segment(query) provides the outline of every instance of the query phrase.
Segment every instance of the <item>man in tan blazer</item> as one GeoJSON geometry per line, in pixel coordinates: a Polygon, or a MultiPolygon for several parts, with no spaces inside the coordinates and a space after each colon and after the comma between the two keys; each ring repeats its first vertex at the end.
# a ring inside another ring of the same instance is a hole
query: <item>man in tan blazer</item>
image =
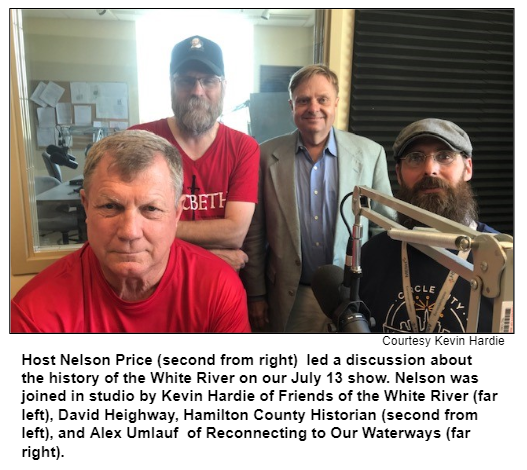
{"type": "MultiPolygon", "coordinates": [[[[240,273],[249,297],[249,314],[254,331],[325,332],[330,322],[323,314],[310,288],[311,278],[317,267],[326,264],[344,265],[349,233],[339,213],[340,201],[358,185],[365,185],[387,194],[392,194],[388,176],[385,152],[382,146],[368,139],[332,128],[338,101],[338,77],[325,65],[310,65],[301,69],[293,75],[289,87],[291,108],[298,131],[269,140],[261,145],[259,195],[257,207],[243,247],[250,260],[240,273]]],[[[345,206],[345,217],[350,225],[354,222],[350,200],[345,206]]],[[[393,218],[393,214],[378,206],[379,211],[393,218]]],[[[367,219],[363,218],[364,234],[368,233],[367,219]]]]}

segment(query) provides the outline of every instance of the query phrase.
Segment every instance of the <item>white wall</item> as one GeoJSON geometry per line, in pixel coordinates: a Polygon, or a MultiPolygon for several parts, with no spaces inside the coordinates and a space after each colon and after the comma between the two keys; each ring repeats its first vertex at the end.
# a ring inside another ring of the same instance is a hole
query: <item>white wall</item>
{"type": "Polygon", "coordinates": [[[260,65],[288,66],[303,66],[313,63],[313,28],[292,27],[255,26],[254,37],[255,51],[254,74],[254,91],[260,91],[260,65]]]}

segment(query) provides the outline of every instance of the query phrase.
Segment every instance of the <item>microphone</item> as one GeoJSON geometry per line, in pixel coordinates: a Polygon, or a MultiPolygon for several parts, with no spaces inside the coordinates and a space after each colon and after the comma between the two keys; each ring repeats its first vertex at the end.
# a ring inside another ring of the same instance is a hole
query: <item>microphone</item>
{"type": "Polygon", "coordinates": [[[68,149],[54,145],[50,145],[46,148],[46,152],[50,155],[50,160],[54,163],[61,166],[65,166],[73,169],[77,169],[78,163],[75,158],[75,157],[67,153],[68,149]]]}
{"type": "Polygon", "coordinates": [[[325,265],[319,267],[315,272],[313,276],[311,285],[316,299],[325,315],[333,321],[339,332],[352,333],[370,333],[370,323],[371,313],[363,302],[359,300],[350,300],[350,290],[349,286],[345,286],[343,280],[345,276],[345,271],[340,267],[333,265],[325,265]]]}

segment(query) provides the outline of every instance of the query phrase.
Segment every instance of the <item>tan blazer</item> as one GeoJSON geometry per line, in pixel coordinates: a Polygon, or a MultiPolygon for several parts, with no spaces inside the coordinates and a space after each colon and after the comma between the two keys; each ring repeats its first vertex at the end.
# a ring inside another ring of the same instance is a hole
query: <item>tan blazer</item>
{"type": "MultiPolygon", "coordinates": [[[[268,303],[272,331],[283,331],[294,302],[301,275],[301,266],[302,262],[299,215],[296,198],[295,185],[295,155],[298,131],[275,138],[261,144],[259,192],[258,202],[243,248],[250,260],[240,274],[246,288],[248,297],[265,297],[268,303]]],[[[369,139],[335,129],[339,175],[338,203],[358,185],[365,185],[392,196],[387,170],[386,156],[383,147],[369,139]]],[[[349,234],[340,213],[337,217],[333,264],[344,267],[346,250],[349,234]]],[[[354,222],[351,204],[351,196],[345,206],[345,215],[348,223],[351,227],[354,222]]],[[[368,227],[368,220],[362,217],[363,231],[367,239],[368,227]]],[[[393,218],[393,213],[379,208],[375,209],[393,218]]]]}

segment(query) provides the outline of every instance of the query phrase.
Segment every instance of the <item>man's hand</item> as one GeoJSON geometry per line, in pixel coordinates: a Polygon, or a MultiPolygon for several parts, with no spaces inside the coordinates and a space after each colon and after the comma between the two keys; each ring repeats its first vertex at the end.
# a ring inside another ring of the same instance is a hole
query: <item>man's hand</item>
{"type": "Polygon", "coordinates": [[[248,257],[246,253],[239,249],[210,249],[209,252],[213,253],[221,258],[225,261],[238,272],[245,267],[245,265],[248,261],[248,257]]]}
{"type": "Polygon", "coordinates": [[[264,300],[259,300],[257,301],[248,301],[248,307],[249,319],[253,330],[261,330],[268,327],[269,323],[268,312],[268,303],[264,300]]]}

